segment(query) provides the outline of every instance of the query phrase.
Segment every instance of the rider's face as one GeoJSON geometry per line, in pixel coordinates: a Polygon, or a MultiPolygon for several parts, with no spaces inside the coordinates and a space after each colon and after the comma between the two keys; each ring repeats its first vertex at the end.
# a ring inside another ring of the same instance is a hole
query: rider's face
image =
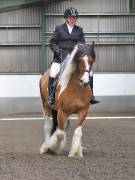
{"type": "Polygon", "coordinates": [[[69,25],[73,27],[76,23],[77,21],[77,17],[71,16],[69,17],[67,17],[66,20],[69,25]]]}

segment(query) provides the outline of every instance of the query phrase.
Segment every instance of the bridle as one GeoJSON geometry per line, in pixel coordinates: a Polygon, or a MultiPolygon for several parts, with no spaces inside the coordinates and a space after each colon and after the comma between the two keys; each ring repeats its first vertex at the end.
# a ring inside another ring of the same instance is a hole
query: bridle
{"type": "MultiPolygon", "coordinates": [[[[81,85],[83,86],[86,87],[87,85],[89,85],[89,82],[90,82],[90,77],[89,80],[87,81],[87,83],[85,83],[83,82],[82,77],[84,75],[84,73],[88,73],[88,78],[90,75],[89,76],[92,66],[89,67],[89,70],[87,69],[83,72],[83,75],[81,75],[81,72],[79,72],[79,75],[78,78],[80,80],[80,85],[81,85]]],[[[80,71],[80,70],[79,71],[80,71]]]]}

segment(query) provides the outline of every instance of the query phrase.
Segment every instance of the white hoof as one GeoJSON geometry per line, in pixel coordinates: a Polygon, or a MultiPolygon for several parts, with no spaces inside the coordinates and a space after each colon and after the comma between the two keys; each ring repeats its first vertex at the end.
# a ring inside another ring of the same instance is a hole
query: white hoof
{"type": "Polygon", "coordinates": [[[83,158],[83,155],[75,155],[69,154],[68,157],[71,158],[83,158]]]}
{"type": "Polygon", "coordinates": [[[48,149],[49,149],[49,145],[45,143],[43,143],[40,149],[40,153],[41,155],[45,153],[47,153],[48,149]]]}
{"type": "Polygon", "coordinates": [[[83,148],[79,148],[78,151],[71,152],[70,150],[68,157],[73,158],[83,158],[82,149],[83,148]]]}

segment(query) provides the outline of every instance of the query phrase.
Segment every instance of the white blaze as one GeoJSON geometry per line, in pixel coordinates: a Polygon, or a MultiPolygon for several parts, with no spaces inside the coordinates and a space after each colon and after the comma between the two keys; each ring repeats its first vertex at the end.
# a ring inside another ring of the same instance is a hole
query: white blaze
{"type": "Polygon", "coordinates": [[[83,58],[85,63],[86,68],[85,72],[86,71],[83,75],[81,79],[81,81],[85,84],[87,84],[89,81],[89,70],[90,66],[88,62],[88,56],[86,54],[83,58]]]}

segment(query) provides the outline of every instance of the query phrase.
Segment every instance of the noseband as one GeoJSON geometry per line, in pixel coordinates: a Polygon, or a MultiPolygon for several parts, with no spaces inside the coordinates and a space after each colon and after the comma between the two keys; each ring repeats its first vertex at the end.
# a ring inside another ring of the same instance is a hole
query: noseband
{"type": "MultiPolygon", "coordinates": [[[[84,83],[82,79],[81,80],[82,76],[79,76],[78,78],[80,81],[80,85],[84,86],[85,88],[88,84],[89,86],[90,79],[89,77],[89,81],[86,83],[84,83]]],[[[86,70],[85,72],[84,70],[84,74],[86,72],[89,74],[90,72],[90,70],[86,70]]],[[[90,69],[91,69],[91,68],[90,67],[90,69]]],[[[89,75],[89,76],[90,76],[91,75],[89,75]]]]}

